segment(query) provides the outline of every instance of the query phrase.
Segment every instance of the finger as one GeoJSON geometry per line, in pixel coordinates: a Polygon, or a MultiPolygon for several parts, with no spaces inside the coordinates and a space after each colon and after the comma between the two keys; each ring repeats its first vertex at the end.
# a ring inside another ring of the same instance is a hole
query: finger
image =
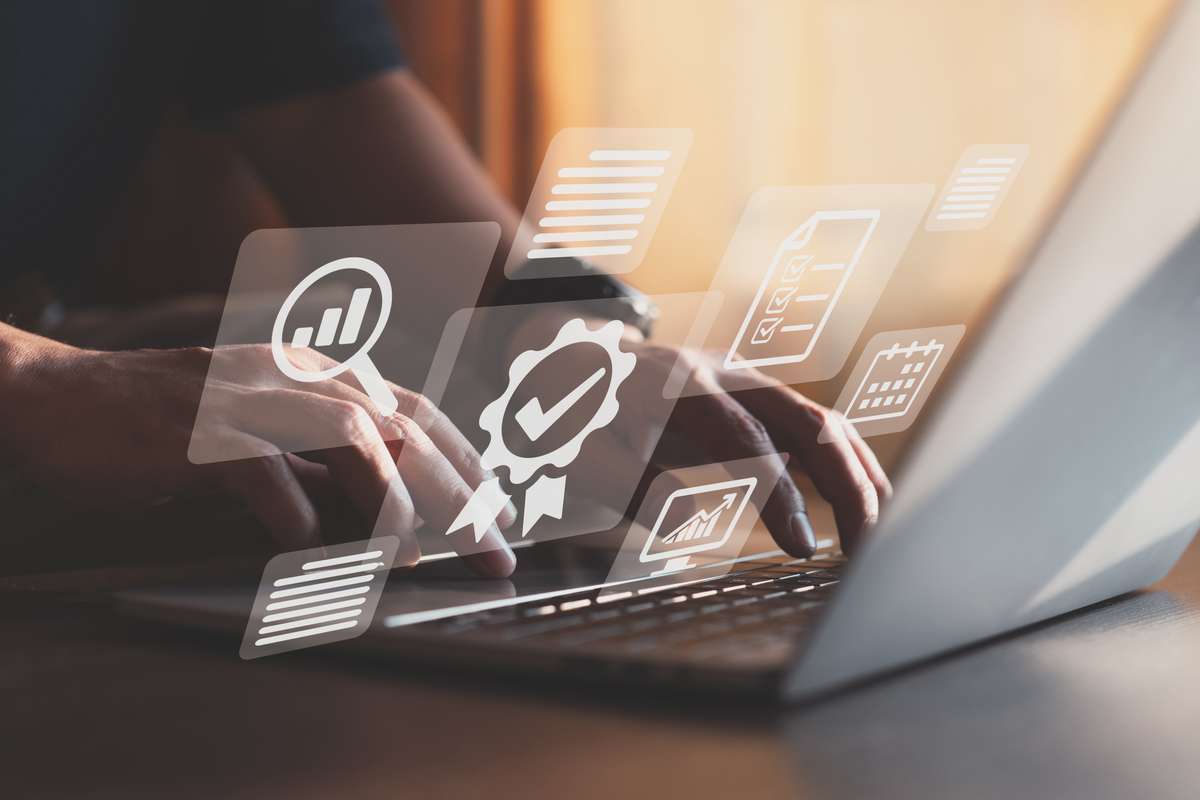
{"type": "Polygon", "coordinates": [[[738,393],[737,400],[765,422],[781,446],[797,459],[801,468],[809,475],[818,491],[832,506],[843,548],[848,553],[853,551],[865,529],[876,521],[879,511],[879,495],[855,448],[830,411],[808,400],[787,386],[773,385],[738,393]],[[827,426],[835,434],[828,443],[819,442],[820,432],[827,426]]]}
{"type": "MultiPolygon", "coordinates": [[[[412,492],[417,512],[437,530],[445,531],[449,529],[474,492],[448,459],[417,423],[410,419],[397,415],[393,421],[401,429],[403,444],[395,466],[412,492]]],[[[464,554],[470,566],[488,576],[507,577],[515,569],[516,561],[511,549],[495,524],[490,524],[478,544],[482,551],[464,554]]]]}
{"type": "Polygon", "coordinates": [[[275,437],[293,438],[298,424],[317,429],[325,440],[347,442],[345,446],[303,453],[301,457],[326,465],[331,476],[365,520],[375,520],[375,531],[397,535],[401,543],[396,554],[396,563],[409,565],[417,563],[420,554],[414,533],[418,520],[414,506],[375,421],[360,405],[312,393],[286,389],[249,392],[238,406],[240,424],[253,434],[269,440],[275,437]]]}
{"type": "MultiPolygon", "coordinates": [[[[496,478],[495,473],[483,467],[480,454],[454,423],[431,401],[423,395],[394,386],[400,403],[399,413],[415,422],[471,489],[477,489],[483,482],[496,478]]],[[[513,503],[507,503],[497,518],[497,524],[502,529],[508,529],[517,520],[517,511],[513,503]]]]}
{"type": "MultiPolygon", "coordinates": [[[[593,433],[588,439],[586,457],[577,460],[571,467],[572,479],[582,486],[590,497],[611,508],[635,514],[639,521],[652,523],[657,513],[674,492],[687,487],[682,481],[653,462],[649,463],[608,430],[603,429],[593,433]],[[631,487],[631,476],[639,474],[641,478],[631,487]]],[[[695,510],[692,498],[677,498],[675,504],[683,502],[689,515],[695,510]]]]}
{"type": "MultiPolygon", "coordinates": [[[[396,415],[382,415],[367,395],[358,389],[353,376],[343,373],[337,380],[314,383],[323,394],[360,405],[380,430],[394,455],[398,456],[400,449],[397,438],[403,426],[397,427],[396,420],[405,418],[416,421],[440,452],[472,489],[476,489],[485,481],[495,477],[494,473],[483,468],[480,454],[448,417],[423,395],[409,391],[388,382],[399,403],[396,415]]],[[[504,530],[517,520],[517,512],[513,504],[507,503],[497,518],[497,525],[504,530]]]]}
{"type": "MultiPolygon", "coordinates": [[[[763,458],[777,457],[777,449],[766,427],[745,407],[723,392],[712,377],[701,372],[693,377],[703,394],[684,398],[676,405],[676,414],[686,431],[694,431],[699,444],[714,458],[725,460],[754,457],[763,458]]],[[[797,557],[807,557],[815,551],[815,537],[801,493],[785,470],[780,470],[780,477],[762,511],[762,518],[778,544],[787,552],[797,557]]]]}
{"type": "Polygon", "coordinates": [[[338,491],[337,487],[329,473],[328,468],[321,464],[306,460],[294,454],[288,453],[285,457],[291,470],[296,476],[307,495],[316,503],[333,500],[338,491]]]}
{"type": "Polygon", "coordinates": [[[304,459],[294,454],[286,454],[288,462],[304,490],[317,509],[326,545],[357,539],[364,528],[362,516],[350,502],[325,465],[304,459]]]}
{"type": "Polygon", "coordinates": [[[868,476],[875,488],[881,507],[887,504],[891,499],[894,493],[893,486],[885,471],[880,464],[874,452],[865,441],[856,427],[839,414],[838,419],[840,425],[846,433],[868,476]]]}
{"type": "Polygon", "coordinates": [[[219,470],[219,479],[226,491],[241,499],[255,517],[267,530],[277,545],[288,550],[298,550],[321,546],[320,524],[316,510],[289,464],[288,458],[267,442],[241,432],[229,431],[229,439],[236,444],[239,452],[251,453],[258,452],[259,456],[223,463],[219,470]]]}

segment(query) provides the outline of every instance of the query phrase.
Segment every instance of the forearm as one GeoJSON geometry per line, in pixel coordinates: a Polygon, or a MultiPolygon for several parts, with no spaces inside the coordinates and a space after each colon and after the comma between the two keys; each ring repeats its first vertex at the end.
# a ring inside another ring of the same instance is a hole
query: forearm
{"type": "Polygon", "coordinates": [[[20,410],[20,404],[23,400],[22,390],[27,384],[29,374],[39,360],[43,359],[47,353],[70,350],[68,346],[0,322],[0,395],[5,397],[6,414],[0,416],[0,429],[6,430],[20,410]]]}
{"type": "MultiPolygon", "coordinates": [[[[484,298],[491,297],[502,277],[500,265],[518,231],[519,214],[498,191],[457,131],[421,86],[408,72],[392,72],[347,88],[243,112],[234,125],[250,155],[295,222],[300,225],[352,225],[491,220],[502,225],[501,244],[483,289],[484,298]]],[[[462,276],[432,268],[422,275],[422,285],[435,295],[454,296],[462,276]]]]}

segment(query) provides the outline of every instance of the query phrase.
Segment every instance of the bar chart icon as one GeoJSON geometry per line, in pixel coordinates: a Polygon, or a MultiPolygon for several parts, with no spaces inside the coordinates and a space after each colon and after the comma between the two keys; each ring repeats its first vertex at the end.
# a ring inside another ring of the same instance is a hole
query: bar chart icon
{"type": "Polygon", "coordinates": [[[352,295],[339,336],[338,327],[342,319],[343,309],[339,307],[328,308],[323,312],[314,340],[314,331],[311,326],[299,327],[295,329],[291,342],[292,347],[302,348],[311,346],[322,347],[332,345],[336,338],[339,345],[355,344],[359,337],[365,315],[373,290],[369,287],[356,289],[352,295]]]}
{"type": "Polygon", "coordinates": [[[264,571],[240,650],[242,659],[251,659],[357,637],[367,630],[372,619],[399,543],[395,536],[386,536],[368,540],[281,554],[271,559],[264,571]]]}

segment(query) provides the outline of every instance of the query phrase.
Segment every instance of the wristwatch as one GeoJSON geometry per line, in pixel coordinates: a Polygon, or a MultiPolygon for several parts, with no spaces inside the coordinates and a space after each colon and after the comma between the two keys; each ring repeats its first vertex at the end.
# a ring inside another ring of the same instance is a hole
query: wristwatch
{"type": "Polygon", "coordinates": [[[571,304],[597,300],[612,300],[604,310],[604,315],[631,325],[649,339],[659,314],[657,306],[643,293],[610,274],[589,263],[573,257],[566,257],[549,260],[527,261],[516,269],[514,277],[508,279],[494,295],[495,305],[509,305],[551,302],[571,304]],[[569,269],[570,274],[562,274],[569,269]]]}

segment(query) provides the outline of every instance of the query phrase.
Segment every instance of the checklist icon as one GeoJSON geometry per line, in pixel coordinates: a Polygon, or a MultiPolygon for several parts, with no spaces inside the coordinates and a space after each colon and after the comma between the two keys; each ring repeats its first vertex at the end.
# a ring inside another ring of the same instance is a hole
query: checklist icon
{"type": "Polygon", "coordinates": [[[726,369],[757,367],[802,362],[811,355],[836,308],[880,220],[880,209],[827,210],[816,212],[778,244],[774,258],[766,269],[757,293],[745,316],[740,329],[725,359],[726,369]]]}

